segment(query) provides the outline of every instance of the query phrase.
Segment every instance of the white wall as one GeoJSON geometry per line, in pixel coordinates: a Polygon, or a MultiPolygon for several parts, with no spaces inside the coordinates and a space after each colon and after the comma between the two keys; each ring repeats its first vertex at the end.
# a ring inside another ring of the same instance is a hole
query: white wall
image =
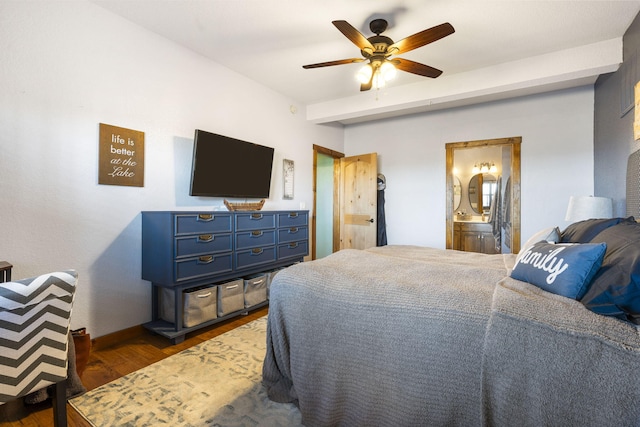
{"type": "Polygon", "coordinates": [[[296,103],[233,72],[87,2],[86,1],[0,1],[0,201],[0,259],[14,264],[13,278],[21,278],[70,267],[79,271],[79,284],[71,326],[86,326],[94,337],[150,321],[151,285],[141,279],[141,246],[140,211],[204,209],[222,206],[222,199],[193,198],[188,195],[189,176],[195,127],[276,148],[271,194],[264,209],[298,209],[303,202],[309,209],[312,205],[312,144],[343,152],[343,129],[338,126],[320,126],[306,123],[303,110],[293,115],[289,106],[296,103]],[[98,126],[100,122],[145,132],[145,184],[143,188],[98,185],[98,126]],[[282,200],[282,158],[295,160],[295,200],[282,200]]]}
{"type": "Polygon", "coordinates": [[[349,156],[377,151],[379,172],[386,176],[387,184],[385,192],[388,244],[407,244],[426,245],[441,248],[445,248],[445,143],[517,136],[522,136],[521,202],[522,214],[522,241],[543,227],[556,225],[563,229],[568,225],[564,220],[569,197],[573,195],[592,195],[594,186],[593,169],[593,135],[594,95],[592,86],[466,107],[349,126],[345,131],[345,154],[349,156]]]}

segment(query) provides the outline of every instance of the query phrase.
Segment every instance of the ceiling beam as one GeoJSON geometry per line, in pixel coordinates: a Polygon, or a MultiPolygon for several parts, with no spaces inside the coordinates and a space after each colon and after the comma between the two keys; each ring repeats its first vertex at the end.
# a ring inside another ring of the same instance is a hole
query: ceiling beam
{"type": "Polygon", "coordinates": [[[586,85],[593,84],[599,75],[616,71],[622,62],[622,37],[574,48],[559,51],[462,73],[448,75],[444,74],[436,79],[426,79],[422,82],[396,87],[390,85],[376,94],[374,90],[339,99],[308,105],[306,109],[307,120],[319,124],[338,122],[344,124],[349,124],[402,115],[462,106],[586,85]]]}

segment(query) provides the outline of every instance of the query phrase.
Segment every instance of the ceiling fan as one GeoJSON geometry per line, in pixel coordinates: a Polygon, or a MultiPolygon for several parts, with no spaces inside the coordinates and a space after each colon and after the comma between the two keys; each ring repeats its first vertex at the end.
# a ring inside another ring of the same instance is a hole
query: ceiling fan
{"type": "Polygon", "coordinates": [[[383,19],[373,19],[369,25],[370,29],[375,35],[368,38],[346,21],[342,20],[332,21],[333,25],[361,50],[362,58],[354,58],[324,62],[314,64],[304,65],[303,68],[307,69],[369,61],[367,65],[361,69],[357,76],[361,84],[360,91],[366,91],[374,87],[378,88],[383,86],[386,81],[393,77],[396,69],[423,76],[435,78],[442,74],[441,70],[414,61],[390,56],[404,53],[434,42],[455,32],[452,24],[446,23],[427,29],[396,42],[381,34],[386,30],[388,23],[383,19]]]}

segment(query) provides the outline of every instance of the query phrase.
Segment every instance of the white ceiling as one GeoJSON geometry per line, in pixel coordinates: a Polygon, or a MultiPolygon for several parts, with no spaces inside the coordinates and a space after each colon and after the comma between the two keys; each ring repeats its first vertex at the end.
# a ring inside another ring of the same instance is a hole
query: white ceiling
{"type": "Polygon", "coordinates": [[[96,4],[207,57],[288,97],[296,108],[306,107],[308,119],[318,123],[337,121],[347,123],[407,113],[591,83],[600,73],[614,71],[622,59],[622,37],[640,9],[640,0],[615,1],[424,0],[91,0],[96,4]],[[301,65],[361,56],[358,49],[330,23],[334,20],[346,20],[368,37],[372,35],[367,24],[376,17],[386,18],[390,24],[384,34],[396,41],[444,22],[450,22],[456,30],[455,34],[400,56],[444,70],[444,74],[435,80],[403,72],[386,89],[361,93],[353,75],[361,65],[352,64],[305,70],[301,65]]]}

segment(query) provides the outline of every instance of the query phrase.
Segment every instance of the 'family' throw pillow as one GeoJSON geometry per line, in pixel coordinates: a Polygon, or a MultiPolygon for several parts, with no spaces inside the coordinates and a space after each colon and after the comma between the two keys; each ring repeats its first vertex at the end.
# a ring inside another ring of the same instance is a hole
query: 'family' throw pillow
{"type": "Polygon", "coordinates": [[[543,241],[537,243],[520,253],[510,277],[533,284],[549,292],[575,299],[580,299],[586,293],[593,278],[601,266],[606,250],[606,243],[590,244],[554,244],[543,241]]]}

